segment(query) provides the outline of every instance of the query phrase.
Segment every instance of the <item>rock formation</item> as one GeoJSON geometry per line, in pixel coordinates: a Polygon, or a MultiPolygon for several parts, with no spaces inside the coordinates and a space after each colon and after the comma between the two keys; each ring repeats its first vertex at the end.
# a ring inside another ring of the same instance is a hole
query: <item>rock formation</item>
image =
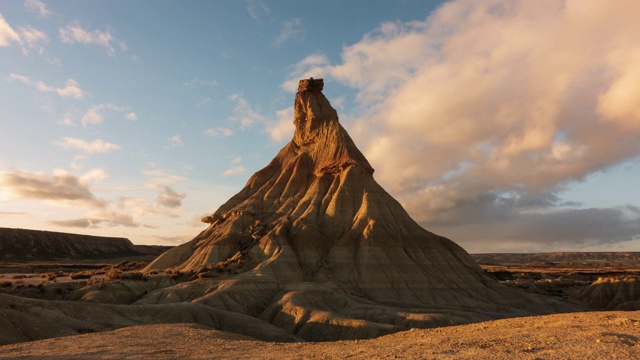
{"type": "Polygon", "coordinates": [[[125,238],[105,237],[57,232],[7,228],[0,228],[0,261],[4,262],[23,261],[50,261],[99,260],[130,257],[147,257],[152,259],[170,248],[165,246],[154,246],[134,245],[130,240],[125,238]]]}
{"type": "Polygon", "coordinates": [[[339,122],[337,112],[322,93],[323,79],[301,80],[294,104],[295,136],[265,168],[254,174],[243,189],[203,221],[210,223],[209,227],[189,242],[168,251],[149,265],[146,270],[173,269],[198,273],[201,279],[152,292],[137,302],[141,304],[191,301],[256,317],[287,330],[306,340],[326,340],[377,336],[409,327],[427,327],[476,321],[494,318],[568,310],[571,306],[558,302],[544,300],[504,286],[487,278],[468,254],[452,241],[427,231],[414,222],[398,202],[374,181],[372,167],[339,122]]]}

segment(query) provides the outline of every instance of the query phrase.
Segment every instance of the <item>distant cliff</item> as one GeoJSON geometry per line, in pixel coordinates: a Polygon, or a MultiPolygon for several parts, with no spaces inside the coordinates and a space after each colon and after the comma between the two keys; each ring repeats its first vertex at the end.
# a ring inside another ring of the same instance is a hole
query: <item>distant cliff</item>
{"type": "Polygon", "coordinates": [[[53,261],[76,260],[90,260],[120,258],[147,255],[156,256],[171,248],[166,246],[135,245],[129,240],[125,238],[104,237],[45,231],[5,228],[0,228],[0,261],[4,262],[21,261],[53,261]]]}

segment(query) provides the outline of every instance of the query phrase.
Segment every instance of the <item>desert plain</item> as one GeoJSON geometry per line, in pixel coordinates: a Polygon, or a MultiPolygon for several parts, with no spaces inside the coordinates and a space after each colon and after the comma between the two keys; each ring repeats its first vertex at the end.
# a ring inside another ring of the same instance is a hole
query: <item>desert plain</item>
{"type": "MultiPolygon", "coordinates": [[[[29,297],[37,288],[64,289],[51,291],[71,293],[73,288],[84,287],[91,278],[101,282],[107,272],[119,269],[120,274],[135,273],[148,262],[118,259],[75,262],[25,262],[0,264],[1,299],[0,304],[1,339],[0,359],[266,359],[471,359],[631,359],[640,357],[640,311],[602,310],[617,308],[635,308],[632,304],[638,297],[634,279],[640,270],[639,253],[472,254],[489,277],[494,277],[504,284],[526,291],[583,302],[587,311],[492,320],[472,324],[424,329],[412,329],[370,339],[346,340],[322,342],[294,342],[266,341],[178,319],[171,323],[127,326],[111,330],[22,342],[7,341],[7,321],[15,323],[19,318],[7,311],[19,308],[7,302],[6,294],[11,294],[15,304],[24,303],[19,297],[29,297]],[[90,274],[90,278],[78,278],[78,274],[90,274]],[[579,295],[586,296],[581,300],[575,300],[579,295]],[[624,284],[617,287],[610,284],[624,284]]],[[[131,276],[126,282],[144,282],[131,276]]]]}

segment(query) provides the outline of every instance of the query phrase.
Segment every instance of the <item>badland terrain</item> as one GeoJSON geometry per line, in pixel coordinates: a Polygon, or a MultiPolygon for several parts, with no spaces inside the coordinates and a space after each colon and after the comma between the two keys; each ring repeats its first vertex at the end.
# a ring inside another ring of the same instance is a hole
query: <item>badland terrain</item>
{"type": "Polygon", "coordinates": [[[639,313],[589,313],[590,309],[633,310],[640,308],[637,254],[480,254],[471,256],[452,241],[425,230],[410,218],[402,206],[373,179],[374,170],[338,121],[337,113],[323,94],[323,79],[302,79],[294,103],[294,137],[266,167],[253,175],[242,190],[202,221],[210,225],[191,241],[167,250],[151,261],[121,258],[125,251],[142,252],[125,239],[76,239],[75,246],[43,244],[30,237],[30,246],[46,249],[29,252],[18,239],[22,251],[6,250],[16,267],[0,279],[0,344],[40,341],[1,347],[1,356],[58,356],[65,358],[157,357],[161,358],[274,357],[443,357],[451,356],[562,357],[579,353],[637,355],[639,313]],[[121,261],[97,262],[87,268],[56,269],[31,267],[37,256],[51,256],[49,264],[106,257],[121,261]],[[562,328],[567,326],[594,337],[593,342],[571,347],[563,344],[577,335],[562,328]],[[299,345],[303,342],[323,342],[318,345],[299,345]]]}

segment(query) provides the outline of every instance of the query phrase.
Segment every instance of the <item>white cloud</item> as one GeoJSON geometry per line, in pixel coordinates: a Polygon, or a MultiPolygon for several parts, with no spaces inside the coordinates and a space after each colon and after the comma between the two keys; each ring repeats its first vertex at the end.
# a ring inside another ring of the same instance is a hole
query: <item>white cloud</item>
{"type": "Polygon", "coordinates": [[[37,49],[37,51],[40,55],[44,55],[45,53],[44,45],[48,43],[49,39],[47,35],[43,32],[30,26],[24,26],[19,28],[20,37],[22,41],[23,46],[22,48],[23,54],[27,55],[29,52],[28,48],[32,48],[37,49]]]}
{"type": "Polygon", "coordinates": [[[258,110],[254,109],[244,97],[242,93],[235,93],[237,94],[232,94],[229,98],[236,103],[233,116],[230,117],[229,120],[240,123],[240,128],[243,129],[247,128],[253,125],[257,122],[263,122],[265,118],[258,110]]]}
{"type": "MultiPolygon", "coordinates": [[[[115,111],[120,113],[125,112],[129,109],[122,107],[107,103],[108,104],[100,104],[91,106],[81,118],[81,123],[83,127],[85,127],[90,124],[95,125],[102,123],[104,120],[104,116],[103,111],[108,110],[115,111]]],[[[132,120],[136,120],[137,116],[134,112],[130,112],[125,115],[125,119],[132,120]]]]}
{"type": "Polygon", "coordinates": [[[80,139],[69,137],[63,137],[58,141],[54,142],[56,145],[66,149],[76,149],[88,154],[99,153],[108,153],[122,149],[119,145],[107,142],[101,139],[97,139],[90,142],[80,139]]]}
{"type": "Polygon", "coordinates": [[[75,122],[72,114],[66,111],[62,118],[60,118],[57,122],[58,125],[65,126],[73,126],[75,122]]]}
{"type": "Polygon", "coordinates": [[[303,79],[312,77],[317,78],[321,78],[325,76],[329,68],[330,71],[330,61],[326,55],[318,53],[307,56],[307,57],[294,65],[293,66],[288,80],[284,82],[281,86],[284,90],[294,93],[297,92],[299,79],[303,79]]]}
{"type": "Polygon", "coordinates": [[[88,31],[82,28],[77,21],[69,24],[64,28],[59,28],[59,35],[62,42],[71,44],[80,43],[85,45],[94,44],[105,48],[109,55],[114,55],[117,47],[121,51],[127,51],[127,47],[124,42],[115,38],[111,33],[111,29],[108,28],[104,31],[96,30],[92,31],[88,31]]]}
{"type": "Polygon", "coordinates": [[[101,105],[96,105],[98,106],[93,106],[87,110],[87,112],[82,116],[81,120],[81,124],[85,127],[89,124],[94,124],[92,125],[98,124],[103,122],[104,117],[100,111],[105,107],[101,105]]]}
{"type": "Polygon", "coordinates": [[[20,37],[16,31],[9,25],[0,13],[0,47],[5,47],[10,46],[12,42],[20,43],[21,41],[20,37]]]}
{"type": "Polygon", "coordinates": [[[27,11],[31,12],[36,13],[41,17],[45,17],[51,15],[51,11],[47,8],[47,5],[42,2],[38,0],[25,0],[24,5],[27,11]]]}
{"type": "Polygon", "coordinates": [[[223,127],[213,127],[215,128],[210,128],[203,131],[203,134],[208,136],[217,137],[228,137],[230,136],[234,133],[231,129],[223,127]]]}
{"type": "Polygon", "coordinates": [[[273,44],[278,47],[282,45],[286,42],[292,42],[299,43],[303,41],[306,32],[302,25],[302,20],[299,18],[294,18],[290,20],[283,22],[281,31],[275,39],[274,38],[273,44]]]}
{"type": "Polygon", "coordinates": [[[242,162],[242,157],[237,157],[233,159],[232,158],[232,163],[235,164],[242,162]]]}
{"type": "MultiPolygon", "coordinates": [[[[559,193],[564,185],[640,155],[637,139],[640,135],[640,95],[638,62],[640,58],[640,23],[633,14],[640,14],[640,3],[635,1],[602,2],[594,1],[585,2],[474,0],[448,1],[425,20],[405,23],[385,23],[358,42],[343,48],[341,62],[332,65],[323,54],[311,55],[292,68],[292,74],[282,87],[294,92],[300,77],[324,77],[357,89],[357,99],[364,109],[353,122],[354,136],[377,171],[375,177],[425,225],[444,224],[460,226],[478,221],[503,221],[526,214],[520,199],[539,197],[547,192],[559,193]]],[[[538,211],[547,212],[563,204],[557,201],[545,203],[538,211]]]]}
{"type": "Polygon", "coordinates": [[[182,139],[180,135],[177,134],[171,137],[167,139],[173,146],[177,146],[182,144],[182,139]]]}
{"type": "Polygon", "coordinates": [[[10,73],[7,81],[17,81],[22,83],[28,86],[35,87],[38,91],[45,92],[54,92],[58,94],[58,96],[66,98],[82,99],[85,95],[84,91],[77,85],[79,85],[76,81],[72,79],[68,79],[66,82],[65,87],[61,88],[58,88],[47,85],[41,81],[33,81],[27,76],[10,73]]]}
{"type": "Polygon", "coordinates": [[[245,174],[247,170],[240,166],[226,170],[223,174],[224,176],[241,175],[245,174]]]}
{"type": "Polygon", "coordinates": [[[266,123],[266,130],[273,141],[277,142],[281,142],[292,138],[295,128],[293,124],[293,109],[294,108],[290,107],[285,109],[277,111],[276,116],[277,119],[274,121],[266,123]]]}

